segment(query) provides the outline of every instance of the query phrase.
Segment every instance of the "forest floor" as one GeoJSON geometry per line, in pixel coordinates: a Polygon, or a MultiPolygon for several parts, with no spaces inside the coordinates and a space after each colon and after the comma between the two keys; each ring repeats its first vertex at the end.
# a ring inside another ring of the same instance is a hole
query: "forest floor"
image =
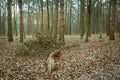
{"type": "Polygon", "coordinates": [[[47,71],[47,63],[46,65],[47,55],[46,57],[34,56],[16,56],[14,52],[13,51],[12,44],[14,44],[14,42],[10,43],[11,42],[4,42],[0,43],[0,80],[120,80],[120,38],[115,38],[117,39],[113,41],[109,41],[108,37],[103,36],[102,40],[97,37],[99,36],[92,35],[92,36],[89,41],[90,42],[85,43],[84,40],[80,40],[80,37],[76,35],[73,36],[65,36],[65,40],[66,44],[65,43],[64,47],[61,52],[62,54],[59,60],[57,60],[56,66],[57,68],[54,72],[53,70],[52,76],[49,76],[46,71],[47,71]]]}

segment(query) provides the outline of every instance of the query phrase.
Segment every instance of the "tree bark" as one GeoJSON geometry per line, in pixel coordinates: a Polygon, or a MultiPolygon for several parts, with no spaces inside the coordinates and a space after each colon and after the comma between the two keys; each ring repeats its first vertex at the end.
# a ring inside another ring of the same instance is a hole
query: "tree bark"
{"type": "Polygon", "coordinates": [[[41,23],[40,30],[43,30],[43,0],[40,0],[41,2],[40,1],[41,5],[41,23]]]}
{"type": "Polygon", "coordinates": [[[0,36],[2,35],[2,31],[1,28],[2,30],[1,25],[1,7],[0,9],[0,36]]]}
{"type": "Polygon", "coordinates": [[[70,20],[69,18],[70,22],[69,33],[70,36],[72,33],[72,28],[71,30],[72,20],[72,0],[70,0],[70,20]]]}
{"type": "Polygon", "coordinates": [[[22,4],[22,0],[18,0],[19,4],[20,14],[20,42],[23,42],[24,28],[23,21],[23,13],[22,4]]]}
{"type": "Polygon", "coordinates": [[[110,29],[109,40],[115,40],[114,32],[115,28],[116,18],[116,0],[112,0],[110,1],[111,3],[111,8],[112,12],[111,12],[110,25],[110,29]]]}
{"type": "Polygon", "coordinates": [[[28,10],[27,15],[28,13],[27,18],[27,35],[30,35],[31,30],[31,26],[30,13],[30,0],[27,1],[28,5],[28,10]]]}
{"type": "Polygon", "coordinates": [[[60,0],[60,20],[59,33],[59,41],[64,42],[64,0],[60,0]]]}
{"type": "Polygon", "coordinates": [[[87,29],[85,42],[88,42],[88,36],[90,35],[90,31],[91,27],[90,28],[91,24],[91,2],[92,4],[91,0],[89,0],[88,3],[87,9],[88,13],[87,12],[88,17],[87,15],[88,19],[87,22],[88,20],[87,25],[87,29]]]}
{"type": "Polygon", "coordinates": [[[16,4],[17,6],[16,0],[14,2],[14,23],[15,33],[17,37],[18,35],[17,28],[17,24],[16,15],[17,8],[16,4]]]}
{"type": "Polygon", "coordinates": [[[109,36],[110,30],[110,22],[111,10],[111,0],[109,3],[109,9],[107,21],[106,28],[106,35],[109,36]]]}
{"type": "Polygon", "coordinates": [[[54,0],[55,2],[55,6],[54,19],[54,39],[57,40],[58,28],[58,0],[54,0]]]}
{"type": "Polygon", "coordinates": [[[52,0],[50,6],[50,30],[52,33],[54,28],[53,26],[54,18],[53,20],[54,11],[53,13],[54,8],[53,10],[54,6],[54,0],[52,0]]]}
{"type": "Polygon", "coordinates": [[[50,24],[49,21],[50,23],[49,16],[49,1],[48,0],[46,1],[47,11],[47,30],[50,30],[50,24]]]}
{"type": "Polygon", "coordinates": [[[11,42],[13,41],[12,28],[12,9],[11,11],[12,0],[8,0],[7,3],[8,1],[8,7],[7,5],[8,13],[8,41],[11,42]]]}
{"type": "Polygon", "coordinates": [[[81,11],[80,16],[80,34],[82,40],[84,33],[84,26],[85,28],[84,21],[84,0],[81,0],[81,4],[80,13],[81,11]]]}
{"type": "Polygon", "coordinates": [[[5,36],[5,30],[6,18],[6,7],[3,13],[2,20],[2,35],[5,36]]]}
{"type": "Polygon", "coordinates": [[[102,0],[100,2],[100,8],[99,6],[100,10],[100,19],[99,17],[100,21],[99,19],[100,23],[100,27],[99,25],[100,29],[100,36],[98,37],[102,38],[102,34],[103,24],[103,17],[102,6],[103,8],[102,4],[102,0]]]}

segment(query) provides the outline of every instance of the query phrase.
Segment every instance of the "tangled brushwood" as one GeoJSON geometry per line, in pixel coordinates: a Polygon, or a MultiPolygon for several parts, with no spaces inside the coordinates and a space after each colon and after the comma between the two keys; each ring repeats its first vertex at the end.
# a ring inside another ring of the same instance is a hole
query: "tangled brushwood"
{"type": "Polygon", "coordinates": [[[45,46],[49,46],[55,44],[55,43],[52,33],[48,31],[41,31],[43,32],[39,32],[35,34],[35,38],[39,44],[43,47],[45,46]]]}
{"type": "Polygon", "coordinates": [[[16,44],[14,48],[15,48],[15,53],[17,54],[24,55],[28,54],[26,55],[40,55],[44,53],[44,54],[49,52],[50,51],[49,50],[57,48],[55,46],[56,44],[51,32],[47,31],[49,32],[45,31],[42,31],[44,32],[38,32],[33,35],[32,38],[28,39],[28,38],[22,43],[16,44]],[[47,50],[48,52],[46,52],[47,50]]]}

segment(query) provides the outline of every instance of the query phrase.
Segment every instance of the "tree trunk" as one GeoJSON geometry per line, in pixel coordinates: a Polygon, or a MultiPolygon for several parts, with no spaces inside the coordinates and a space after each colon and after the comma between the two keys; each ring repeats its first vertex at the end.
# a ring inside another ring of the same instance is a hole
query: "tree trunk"
{"type": "Polygon", "coordinates": [[[6,36],[5,35],[5,29],[6,17],[6,8],[3,13],[2,20],[2,35],[6,36]]]}
{"type": "Polygon", "coordinates": [[[30,13],[30,0],[28,0],[28,10],[27,15],[28,13],[27,18],[27,34],[30,35],[31,30],[31,26],[30,13]]]}
{"type": "Polygon", "coordinates": [[[23,42],[24,28],[23,25],[24,27],[23,22],[23,15],[22,4],[22,0],[18,0],[19,4],[20,16],[20,42],[23,42]]]}
{"type": "Polygon", "coordinates": [[[95,6],[91,7],[94,8],[94,9],[91,15],[92,19],[91,21],[91,25],[92,31],[91,30],[92,34],[95,34],[96,26],[96,15],[97,17],[96,11],[96,7],[95,6]]]}
{"type": "Polygon", "coordinates": [[[17,29],[17,25],[16,14],[17,8],[16,4],[17,6],[16,0],[14,2],[14,24],[15,32],[16,36],[18,36],[17,29]]]}
{"type": "Polygon", "coordinates": [[[87,29],[85,42],[88,42],[88,35],[89,37],[91,26],[90,28],[91,24],[91,0],[89,0],[88,3],[87,9],[88,13],[87,12],[88,18],[87,22],[88,20],[87,25],[87,29]]]}
{"type": "Polygon", "coordinates": [[[78,0],[78,5],[77,3],[78,8],[77,12],[78,10],[77,17],[77,29],[76,27],[77,34],[80,34],[80,2],[79,4],[80,0],[78,0]]]}
{"type": "Polygon", "coordinates": [[[73,34],[70,32],[72,32],[71,28],[72,20],[72,0],[70,0],[70,20],[69,18],[70,22],[69,33],[69,35],[73,34]]]}
{"type": "Polygon", "coordinates": [[[41,2],[40,1],[41,5],[41,24],[40,28],[42,29],[39,30],[43,30],[43,0],[40,0],[41,2]]]}
{"type": "Polygon", "coordinates": [[[59,33],[59,41],[64,43],[64,0],[60,0],[60,20],[59,33]]]}
{"type": "Polygon", "coordinates": [[[36,26],[35,24],[36,27],[34,33],[39,31],[40,29],[40,24],[39,26],[40,22],[40,0],[37,0],[37,1],[36,5],[37,3],[36,9],[37,7],[36,16],[35,14],[36,26]]]}
{"type": "Polygon", "coordinates": [[[12,0],[8,0],[7,3],[8,1],[8,9],[7,7],[8,11],[8,41],[11,42],[13,41],[12,28],[12,9],[11,11],[12,0]]]}
{"type": "Polygon", "coordinates": [[[106,28],[106,35],[109,36],[110,30],[110,22],[111,10],[111,0],[109,3],[109,9],[107,21],[106,28]]]}
{"type": "Polygon", "coordinates": [[[53,32],[53,27],[54,29],[53,24],[53,20],[54,22],[53,16],[54,14],[53,9],[54,3],[53,5],[54,1],[55,0],[52,0],[50,6],[50,14],[51,12],[50,16],[51,14],[50,23],[50,31],[53,32]]]}
{"type": "Polygon", "coordinates": [[[118,36],[120,39],[120,15],[119,17],[120,11],[118,9],[117,15],[117,19],[118,17],[117,22],[117,28],[118,36]]]}
{"type": "Polygon", "coordinates": [[[68,1],[65,1],[66,6],[65,7],[65,27],[66,25],[65,30],[66,33],[64,34],[69,34],[69,26],[70,28],[69,24],[70,20],[69,22],[69,5],[68,1]]]}
{"type": "Polygon", "coordinates": [[[84,21],[84,0],[81,0],[81,4],[80,13],[80,32],[81,40],[83,38],[84,32],[84,26],[85,28],[84,21]]]}
{"type": "Polygon", "coordinates": [[[100,8],[99,3],[97,3],[95,16],[95,22],[96,24],[95,29],[95,33],[98,34],[99,32],[99,14],[100,16],[99,8],[99,6],[100,8]]]}
{"type": "Polygon", "coordinates": [[[55,2],[55,6],[54,19],[54,39],[57,40],[58,28],[58,0],[54,0],[55,2]]]}
{"type": "Polygon", "coordinates": [[[1,28],[2,30],[1,25],[1,7],[0,9],[0,36],[2,35],[2,31],[1,28]]]}
{"type": "Polygon", "coordinates": [[[47,30],[50,30],[50,24],[49,21],[50,23],[49,16],[49,0],[46,1],[47,11],[47,30]]]}
{"type": "Polygon", "coordinates": [[[117,26],[118,30],[118,36],[120,39],[120,21],[119,21],[117,26]]]}
{"type": "Polygon", "coordinates": [[[116,0],[112,0],[110,1],[111,3],[111,8],[112,12],[111,12],[110,25],[110,29],[109,40],[115,40],[114,32],[115,28],[116,18],[116,0]]]}
{"type": "Polygon", "coordinates": [[[67,17],[68,12],[67,9],[68,11],[67,7],[68,9],[68,4],[66,0],[65,2],[65,6],[66,4],[65,9],[65,27],[66,25],[65,30],[65,34],[69,33],[68,32],[67,29],[68,25],[67,21],[68,19],[68,15],[67,17]]]}
{"type": "Polygon", "coordinates": [[[100,36],[98,37],[102,38],[102,34],[103,24],[103,18],[102,13],[103,15],[102,10],[102,0],[100,2],[100,8],[99,6],[100,10],[100,19],[99,17],[100,21],[99,19],[100,23],[100,27],[99,25],[100,29],[100,36]]]}

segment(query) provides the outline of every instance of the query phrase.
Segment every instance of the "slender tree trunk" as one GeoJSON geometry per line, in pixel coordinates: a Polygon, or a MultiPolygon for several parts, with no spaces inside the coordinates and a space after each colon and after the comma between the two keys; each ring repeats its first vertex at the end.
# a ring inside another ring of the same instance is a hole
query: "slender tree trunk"
{"type": "Polygon", "coordinates": [[[107,21],[106,32],[107,34],[105,35],[109,36],[110,30],[110,22],[111,10],[111,0],[109,3],[109,9],[107,21]]]}
{"type": "MultiPolygon", "coordinates": [[[[1,28],[2,30],[1,25],[1,7],[0,9],[0,36],[2,35],[2,31],[1,28]]],[[[1,3],[0,2],[0,4],[1,4],[1,3]]]]}
{"type": "Polygon", "coordinates": [[[50,24],[49,21],[50,23],[49,16],[49,0],[46,1],[47,11],[47,30],[50,30],[50,24]]]}
{"type": "Polygon", "coordinates": [[[42,29],[39,30],[43,30],[43,0],[40,0],[41,2],[40,1],[41,5],[41,24],[40,28],[42,29]]]}
{"type": "Polygon", "coordinates": [[[27,34],[30,35],[31,30],[31,26],[30,13],[30,0],[26,1],[28,2],[28,10],[27,15],[28,13],[27,18],[27,34]]]}
{"type": "Polygon", "coordinates": [[[18,0],[19,4],[20,14],[20,42],[23,42],[24,28],[23,21],[23,13],[22,4],[22,0],[18,0]]]}
{"type": "Polygon", "coordinates": [[[36,9],[37,7],[36,15],[35,19],[36,17],[36,25],[35,32],[38,32],[40,29],[40,0],[37,0],[37,4],[36,9]]]}
{"type": "Polygon", "coordinates": [[[17,5],[16,7],[17,3],[16,0],[14,0],[14,24],[15,32],[16,36],[18,36],[17,29],[17,22],[16,17],[17,5]]]}
{"type": "Polygon", "coordinates": [[[11,11],[12,0],[8,0],[7,3],[8,1],[8,7],[7,5],[8,13],[8,41],[11,42],[13,41],[12,28],[12,9],[11,11]]]}
{"type": "Polygon", "coordinates": [[[80,34],[82,40],[84,33],[84,26],[85,28],[84,21],[84,0],[81,0],[81,4],[80,13],[81,11],[80,16],[80,34]]]}
{"type": "Polygon", "coordinates": [[[99,6],[100,10],[100,19],[99,17],[100,21],[99,19],[100,23],[100,36],[98,37],[102,38],[102,34],[103,24],[103,17],[102,13],[103,15],[102,10],[102,0],[100,2],[100,8],[99,6]]]}
{"type": "Polygon", "coordinates": [[[96,8],[93,6],[94,9],[91,15],[92,17],[91,23],[92,29],[92,34],[95,34],[96,26],[96,21],[95,23],[96,19],[95,20],[96,16],[96,8]]]}
{"type": "Polygon", "coordinates": [[[117,27],[118,31],[118,36],[120,39],[120,21],[119,21],[117,26],[118,28],[117,27]]]}
{"type": "Polygon", "coordinates": [[[88,3],[87,9],[88,13],[87,16],[88,14],[88,18],[87,22],[88,20],[87,25],[87,29],[85,42],[88,42],[88,35],[89,37],[91,26],[90,28],[91,24],[91,2],[92,4],[91,0],[89,0],[88,3]]]}
{"type": "Polygon", "coordinates": [[[55,6],[54,19],[54,39],[57,40],[58,30],[58,0],[55,0],[55,6]]]}
{"type": "Polygon", "coordinates": [[[59,41],[63,42],[64,44],[64,0],[60,0],[60,20],[59,33],[59,41]]]}
{"type": "Polygon", "coordinates": [[[69,35],[73,34],[72,33],[72,26],[71,28],[72,20],[72,0],[70,0],[70,24],[69,31],[69,35]]]}
{"type": "Polygon", "coordinates": [[[103,24],[103,33],[107,32],[106,31],[106,21],[105,10],[105,6],[104,5],[102,6],[103,10],[103,22],[102,20],[103,24]]]}
{"type": "Polygon", "coordinates": [[[6,17],[6,8],[3,13],[2,20],[2,35],[6,36],[5,35],[5,29],[6,17]]]}
{"type": "Polygon", "coordinates": [[[96,10],[96,16],[95,20],[96,26],[95,25],[96,29],[95,27],[95,33],[98,34],[99,32],[99,12],[100,14],[99,10],[99,6],[100,8],[99,3],[97,3],[96,10]]]}
{"type": "Polygon", "coordinates": [[[117,28],[118,36],[120,39],[120,15],[119,17],[120,11],[118,9],[117,18],[118,18],[117,21],[117,28]]]}
{"type": "Polygon", "coordinates": [[[68,1],[66,1],[65,12],[65,27],[66,25],[65,30],[66,34],[69,34],[69,26],[70,28],[69,23],[69,5],[68,1]]]}
{"type": "Polygon", "coordinates": [[[38,19],[40,19],[39,12],[37,12],[36,15],[36,27],[35,32],[38,32],[39,28],[40,30],[40,25],[39,24],[40,20],[38,19]]]}
{"type": "MultiPolygon", "coordinates": [[[[5,31],[6,27],[5,29],[6,19],[6,7],[5,5],[2,9],[1,7],[2,12],[1,16],[2,14],[1,21],[1,35],[5,36],[5,31]]],[[[1,2],[0,5],[2,4],[1,2]]]]}
{"type": "Polygon", "coordinates": [[[68,15],[67,7],[68,9],[68,4],[66,0],[65,3],[66,4],[65,7],[65,27],[66,25],[65,30],[65,34],[69,33],[67,31],[68,23],[67,22],[68,18],[67,13],[68,15]]]}
{"type": "Polygon", "coordinates": [[[77,12],[78,10],[77,17],[78,15],[77,20],[77,28],[76,29],[78,35],[80,32],[80,12],[79,14],[80,10],[80,2],[79,4],[80,0],[78,0],[78,5],[77,3],[78,7],[78,8],[77,12]]]}
{"type": "Polygon", "coordinates": [[[53,32],[53,27],[54,29],[53,25],[53,21],[54,21],[53,17],[54,13],[53,11],[54,3],[53,5],[54,1],[55,0],[52,0],[50,6],[50,16],[51,14],[50,18],[51,16],[50,21],[50,31],[53,32]]]}
{"type": "Polygon", "coordinates": [[[110,29],[109,40],[115,40],[114,32],[115,28],[116,18],[116,0],[111,0],[111,7],[112,13],[111,11],[112,15],[111,13],[110,24],[110,29]]]}

